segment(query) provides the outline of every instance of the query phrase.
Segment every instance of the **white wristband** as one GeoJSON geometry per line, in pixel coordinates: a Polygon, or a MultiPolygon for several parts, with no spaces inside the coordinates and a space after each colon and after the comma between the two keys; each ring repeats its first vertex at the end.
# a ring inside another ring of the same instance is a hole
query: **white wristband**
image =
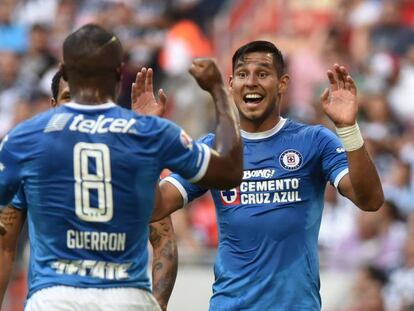
{"type": "Polygon", "coordinates": [[[356,150],[362,147],[364,143],[359,127],[357,123],[354,124],[354,125],[346,127],[340,128],[335,128],[336,132],[340,139],[343,145],[344,149],[348,152],[356,150]]]}

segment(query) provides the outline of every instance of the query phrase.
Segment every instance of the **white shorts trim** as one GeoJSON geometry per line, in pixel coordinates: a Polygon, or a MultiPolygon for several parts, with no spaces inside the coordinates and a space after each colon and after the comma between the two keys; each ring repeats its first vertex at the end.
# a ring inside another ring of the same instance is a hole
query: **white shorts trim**
{"type": "Polygon", "coordinates": [[[54,286],[47,288],[35,292],[29,299],[25,307],[25,311],[65,311],[69,310],[78,311],[111,311],[115,310],[136,311],[162,311],[152,294],[144,290],[136,288],[80,288],[65,286],[54,286]]]}

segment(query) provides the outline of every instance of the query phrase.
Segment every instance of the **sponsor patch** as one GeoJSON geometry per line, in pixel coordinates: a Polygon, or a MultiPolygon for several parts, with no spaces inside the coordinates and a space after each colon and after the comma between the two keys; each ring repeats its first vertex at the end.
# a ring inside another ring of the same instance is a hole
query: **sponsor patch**
{"type": "Polygon", "coordinates": [[[188,149],[191,150],[192,150],[193,146],[192,138],[183,130],[182,130],[180,134],[180,140],[183,146],[188,149]]]}
{"type": "Polygon", "coordinates": [[[286,150],[280,155],[279,160],[280,164],[285,170],[292,171],[299,169],[302,165],[303,159],[302,155],[297,151],[292,149],[288,149],[290,150],[286,150]]]}

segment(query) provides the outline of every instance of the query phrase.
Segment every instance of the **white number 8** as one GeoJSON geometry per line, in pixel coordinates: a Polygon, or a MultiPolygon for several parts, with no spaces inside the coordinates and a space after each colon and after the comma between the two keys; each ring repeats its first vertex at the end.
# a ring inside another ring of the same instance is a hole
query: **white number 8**
{"type": "Polygon", "coordinates": [[[88,143],[80,142],[75,145],[73,157],[74,161],[75,194],[76,214],[80,219],[90,222],[107,222],[111,220],[113,216],[113,200],[111,179],[110,152],[107,145],[98,143],[88,143]],[[90,206],[90,190],[96,190],[98,195],[98,207],[90,206]],[[91,160],[95,162],[95,172],[91,173],[88,168],[91,160]]]}

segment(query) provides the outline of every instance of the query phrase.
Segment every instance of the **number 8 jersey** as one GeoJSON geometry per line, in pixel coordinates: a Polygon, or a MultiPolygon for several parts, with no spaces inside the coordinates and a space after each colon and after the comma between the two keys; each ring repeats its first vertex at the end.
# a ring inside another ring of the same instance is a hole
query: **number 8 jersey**
{"type": "Polygon", "coordinates": [[[133,287],[151,290],[147,272],[147,255],[148,226],[153,210],[155,188],[161,171],[165,168],[178,172],[191,181],[202,179],[208,165],[211,150],[207,146],[192,141],[185,132],[171,122],[155,117],[141,116],[110,103],[102,105],[88,106],[70,103],[48,111],[22,123],[7,136],[0,145],[0,204],[7,204],[20,186],[18,194],[13,199],[12,205],[28,213],[29,236],[31,249],[29,273],[29,297],[37,290],[56,285],[63,285],[79,287],[133,287]]]}

